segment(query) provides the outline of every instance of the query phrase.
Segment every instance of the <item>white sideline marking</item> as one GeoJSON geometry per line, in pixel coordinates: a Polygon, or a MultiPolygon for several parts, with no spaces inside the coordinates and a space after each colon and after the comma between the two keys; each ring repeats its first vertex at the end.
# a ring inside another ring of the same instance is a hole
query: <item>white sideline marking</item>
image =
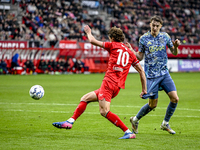
{"type": "MultiPolygon", "coordinates": [[[[32,110],[25,110],[17,109],[19,110],[13,109],[7,109],[9,110],[2,110],[5,111],[22,112],[39,112],[44,113],[42,112],[49,113],[68,113],[73,114],[73,112],[61,111],[46,111],[32,110]]],[[[184,116],[177,115],[173,115],[173,117],[182,117],[186,118],[184,117],[193,118],[200,118],[200,116],[186,116],[182,115],[184,116]]],[[[89,112],[85,111],[84,114],[93,114],[94,115],[99,114],[100,116],[100,113],[94,112],[89,112]]],[[[160,116],[164,116],[162,115],[152,115],[148,114],[148,116],[156,117],[160,116]]],[[[119,115],[127,115],[132,116],[137,114],[116,114],[119,115]]]]}
{"type": "MultiPolygon", "coordinates": [[[[54,105],[61,106],[76,106],[79,104],[70,104],[54,103],[1,103],[0,101],[0,105],[49,105],[56,106],[54,105]]],[[[31,110],[27,110],[15,109],[11,109],[3,110],[1,109],[0,111],[16,111],[21,112],[19,111],[24,112],[40,112],[57,113],[72,113],[74,112],[60,111],[47,111],[31,110]]],[[[111,105],[111,107],[125,107],[140,108],[143,106],[129,106],[115,105],[111,105]]],[[[177,108],[178,110],[189,111],[200,111],[200,109],[195,109],[181,108],[177,108]]],[[[172,117],[187,117],[200,118],[200,116],[185,116],[175,115],[172,117]]],[[[87,111],[83,113],[88,114],[99,114],[99,112],[95,113],[96,112],[87,112],[87,111]]],[[[155,109],[165,109],[163,110],[167,109],[163,107],[158,107],[155,109]]],[[[148,116],[164,116],[162,115],[152,115],[148,114],[148,116]]],[[[117,114],[120,115],[135,115],[133,114],[117,114]]],[[[90,104],[92,106],[98,107],[98,105],[90,104]]]]}
{"type": "MultiPolygon", "coordinates": [[[[11,105],[9,104],[14,105],[18,105],[16,104],[21,105],[51,105],[56,106],[54,105],[61,106],[78,106],[78,102],[77,104],[70,104],[54,103],[6,103],[0,102],[0,106],[1,104],[4,105],[11,105]]],[[[143,106],[136,106],[132,105],[134,106],[130,106],[126,105],[128,106],[116,105],[111,105],[111,107],[127,107],[125,108],[131,107],[136,108],[140,108],[143,106]]],[[[200,109],[196,109],[182,108],[178,108],[177,106],[177,110],[192,111],[200,111],[200,109]]],[[[166,107],[156,107],[156,109],[162,109],[166,110],[167,109],[167,105],[166,107]]],[[[88,105],[93,106],[97,106],[97,107],[100,105],[90,104],[88,105]]]]}

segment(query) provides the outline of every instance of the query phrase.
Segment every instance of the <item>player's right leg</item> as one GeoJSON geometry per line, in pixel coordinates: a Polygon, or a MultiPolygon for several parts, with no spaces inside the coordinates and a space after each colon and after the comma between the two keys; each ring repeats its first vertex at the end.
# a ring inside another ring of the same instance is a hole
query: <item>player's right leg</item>
{"type": "Polygon", "coordinates": [[[78,117],[84,112],[86,108],[88,103],[90,102],[94,102],[97,101],[97,97],[95,92],[93,91],[91,92],[90,92],[86,94],[82,97],[80,102],[76,109],[75,109],[74,113],[72,117],[65,121],[59,122],[54,122],[52,125],[58,128],[67,129],[71,129],[72,127],[72,126],[78,117]]]}
{"type": "Polygon", "coordinates": [[[161,77],[159,78],[147,78],[147,94],[143,95],[143,99],[149,98],[149,103],[145,104],[139,111],[135,117],[131,117],[130,119],[131,125],[132,123],[132,128],[133,132],[137,134],[138,132],[138,130],[139,120],[151,111],[157,106],[158,98],[159,83],[162,79],[161,77]]]}
{"type": "Polygon", "coordinates": [[[101,115],[107,119],[117,127],[118,127],[122,130],[124,131],[124,136],[118,139],[132,139],[136,138],[135,134],[131,132],[128,128],[121,120],[118,116],[110,111],[110,102],[109,102],[104,99],[103,100],[99,100],[99,106],[101,115]]]}
{"type": "Polygon", "coordinates": [[[140,110],[135,117],[131,117],[130,120],[132,126],[132,130],[136,135],[138,132],[138,130],[139,120],[151,111],[157,106],[158,99],[149,99],[149,103],[144,105],[140,110]]]}

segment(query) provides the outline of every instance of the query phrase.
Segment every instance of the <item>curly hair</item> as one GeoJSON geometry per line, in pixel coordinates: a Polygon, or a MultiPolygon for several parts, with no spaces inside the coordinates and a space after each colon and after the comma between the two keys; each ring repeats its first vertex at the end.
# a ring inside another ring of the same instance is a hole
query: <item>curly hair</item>
{"type": "Polygon", "coordinates": [[[112,27],[108,32],[108,35],[111,39],[112,37],[114,41],[119,42],[123,42],[125,38],[125,35],[124,35],[122,30],[121,29],[116,27],[117,26],[112,27]]]}

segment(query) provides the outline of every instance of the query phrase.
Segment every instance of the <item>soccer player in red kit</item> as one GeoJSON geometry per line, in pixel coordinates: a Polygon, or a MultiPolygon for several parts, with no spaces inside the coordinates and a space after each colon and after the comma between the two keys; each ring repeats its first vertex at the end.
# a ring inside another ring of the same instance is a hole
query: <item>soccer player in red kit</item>
{"type": "Polygon", "coordinates": [[[85,110],[89,102],[99,102],[100,114],[106,118],[112,123],[123,130],[125,134],[119,139],[131,139],[136,137],[121,120],[118,116],[110,111],[110,107],[111,99],[115,97],[119,92],[121,88],[124,89],[125,87],[125,82],[130,69],[131,65],[139,72],[142,86],[142,91],[140,97],[146,94],[146,81],[145,74],[139,62],[134,54],[123,42],[125,38],[124,34],[120,28],[113,27],[109,30],[108,34],[110,42],[102,42],[95,39],[91,32],[90,28],[87,24],[84,28],[84,30],[87,35],[89,42],[94,45],[101,47],[107,50],[110,54],[109,58],[108,67],[100,88],[94,91],[88,93],[83,96],[78,106],[75,110],[73,116],[66,121],[53,123],[53,127],[54,126],[58,128],[71,129],[75,121],[85,110]]]}

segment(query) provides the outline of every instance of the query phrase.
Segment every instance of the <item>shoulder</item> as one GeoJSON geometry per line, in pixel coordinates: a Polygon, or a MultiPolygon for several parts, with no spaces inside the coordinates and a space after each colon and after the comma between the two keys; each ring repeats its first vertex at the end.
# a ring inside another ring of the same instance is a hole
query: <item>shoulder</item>
{"type": "Polygon", "coordinates": [[[139,39],[139,41],[144,41],[145,39],[150,37],[150,32],[147,32],[143,34],[139,39]]]}
{"type": "Polygon", "coordinates": [[[160,36],[162,36],[168,39],[170,38],[169,34],[165,32],[160,32],[160,36]]]}
{"type": "Polygon", "coordinates": [[[111,42],[103,42],[103,46],[104,48],[111,47],[113,43],[111,42]]]}

